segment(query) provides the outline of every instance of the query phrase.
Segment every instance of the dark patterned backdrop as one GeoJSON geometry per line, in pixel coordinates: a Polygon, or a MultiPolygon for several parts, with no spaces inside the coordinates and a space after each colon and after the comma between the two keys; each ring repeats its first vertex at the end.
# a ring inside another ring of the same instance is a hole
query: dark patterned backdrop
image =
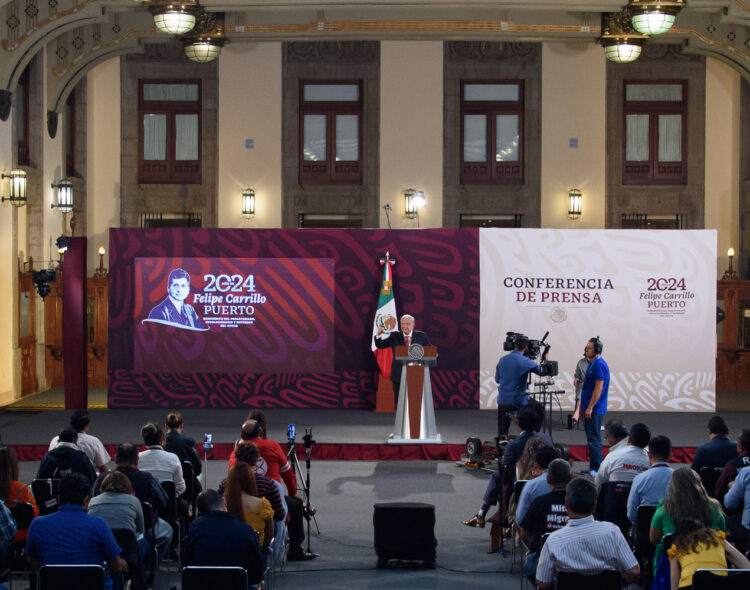
{"type": "Polygon", "coordinates": [[[433,392],[437,408],[478,408],[479,352],[479,280],[478,229],[367,230],[247,229],[111,229],[110,234],[109,407],[288,407],[373,408],[377,386],[377,367],[369,344],[382,273],[378,260],[388,250],[397,261],[393,276],[398,314],[409,313],[417,317],[417,329],[426,331],[440,352],[439,364],[432,372],[433,392]],[[335,372],[331,374],[135,373],[133,352],[134,264],[135,257],[181,257],[273,258],[331,258],[335,260],[335,372]]]}

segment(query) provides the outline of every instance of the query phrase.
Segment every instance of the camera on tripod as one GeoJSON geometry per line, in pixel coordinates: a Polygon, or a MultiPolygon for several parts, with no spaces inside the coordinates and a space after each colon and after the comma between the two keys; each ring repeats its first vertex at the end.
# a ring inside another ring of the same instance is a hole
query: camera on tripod
{"type": "MultiPolygon", "coordinates": [[[[506,333],[506,338],[503,344],[503,351],[511,351],[515,350],[517,341],[524,340],[528,342],[527,347],[523,355],[533,360],[537,360],[546,355],[550,348],[550,344],[544,342],[549,334],[549,330],[544,336],[541,340],[534,340],[530,339],[524,334],[510,331],[506,333]]],[[[553,377],[558,375],[558,361],[541,360],[540,364],[542,371],[542,376],[548,376],[553,377]]]]}

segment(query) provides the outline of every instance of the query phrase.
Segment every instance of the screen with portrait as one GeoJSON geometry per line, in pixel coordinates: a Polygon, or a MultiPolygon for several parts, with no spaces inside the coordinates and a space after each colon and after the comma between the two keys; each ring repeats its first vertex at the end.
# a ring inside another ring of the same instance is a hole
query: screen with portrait
{"type": "Polygon", "coordinates": [[[143,257],[135,259],[134,338],[134,371],[149,373],[203,373],[220,372],[229,367],[241,373],[325,373],[334,371],[334,260],[329,258],[231,258],[143,257]]]}

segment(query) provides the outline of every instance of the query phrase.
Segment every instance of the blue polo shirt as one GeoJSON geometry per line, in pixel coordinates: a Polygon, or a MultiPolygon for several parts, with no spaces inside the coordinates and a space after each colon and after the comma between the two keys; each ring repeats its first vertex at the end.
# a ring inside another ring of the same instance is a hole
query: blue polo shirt
{"type": "Polygon", "coordinates": [[[116,541],[111,530],[104,519],[87,514],[82,506],[65,504],[60,506],[58,511],[51,514],[33,519],[29,531],[26,552],[29,557],[37,560],[43,565],[57,565],[86,564],[99,565],[118,556],[121,550],[116,541]]]}
{"type": "Polygon", "coordinates": [[[509,354],[502,357],[497,364],[495,376],[495,382],[499,384],[498,389],[498,405],[511,405],[517,407],[525,406],[529,401],[526,394],[528,373],[533,372],[541,375],[541,368],[536,362],[525,356],[519,350],[514,350],[509,354]]]}
{"type": "Polygon", "coordinates": [[[603,381],[603,388],[600,396],[592,411],[593,414],[607,414],[607,401],[610,378],[610,372],[607,364],[600,355],[589,364],[581,394],[581,408],[582,414],[586,410],[592,397],[596,381],[603,381]]]}

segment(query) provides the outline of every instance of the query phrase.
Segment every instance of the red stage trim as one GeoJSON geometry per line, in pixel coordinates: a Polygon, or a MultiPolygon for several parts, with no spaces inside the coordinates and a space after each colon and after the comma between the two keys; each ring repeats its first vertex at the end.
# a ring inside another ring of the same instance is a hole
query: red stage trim
{"type": "MultiPolygon", "coordinates": [[[[316,460],[329,460],[348,461],[352,460],[375,461],[431,460],[436,461],[457,461],[465,451],[465,444],[372,444],[362,443],[344,444],[324,443],[313,445],[311,459],[316,460]]],[[[16,445],[15,448],[21,461],[41,461],[48,449],[48,445],[16,445]]],[[[227,460],[234,448],[234,443],[215,443],[213,448],[208,454],[208,460],[227,460]]],[[[691,463],[696,451],[696,447],[679,447],[673,449],[672,462],[681,463],[691,463]]],[[[571,461],[588,462],[588,450],[585,445],[569,446],[571,461]]],[[[300,460],[305,459],[306,449],[301,443],[295,447],[300,460]]],[[[117,445],[104,445],[111,457],[115,458],[117,445]]],[[[199,453],[203,459],[202,445],[198,444],[199,453]]],[[[139,450],[146,450],[143,445],[139,450]]],[[[283,448],[286,443],[281,443],[283,448]]]]}

